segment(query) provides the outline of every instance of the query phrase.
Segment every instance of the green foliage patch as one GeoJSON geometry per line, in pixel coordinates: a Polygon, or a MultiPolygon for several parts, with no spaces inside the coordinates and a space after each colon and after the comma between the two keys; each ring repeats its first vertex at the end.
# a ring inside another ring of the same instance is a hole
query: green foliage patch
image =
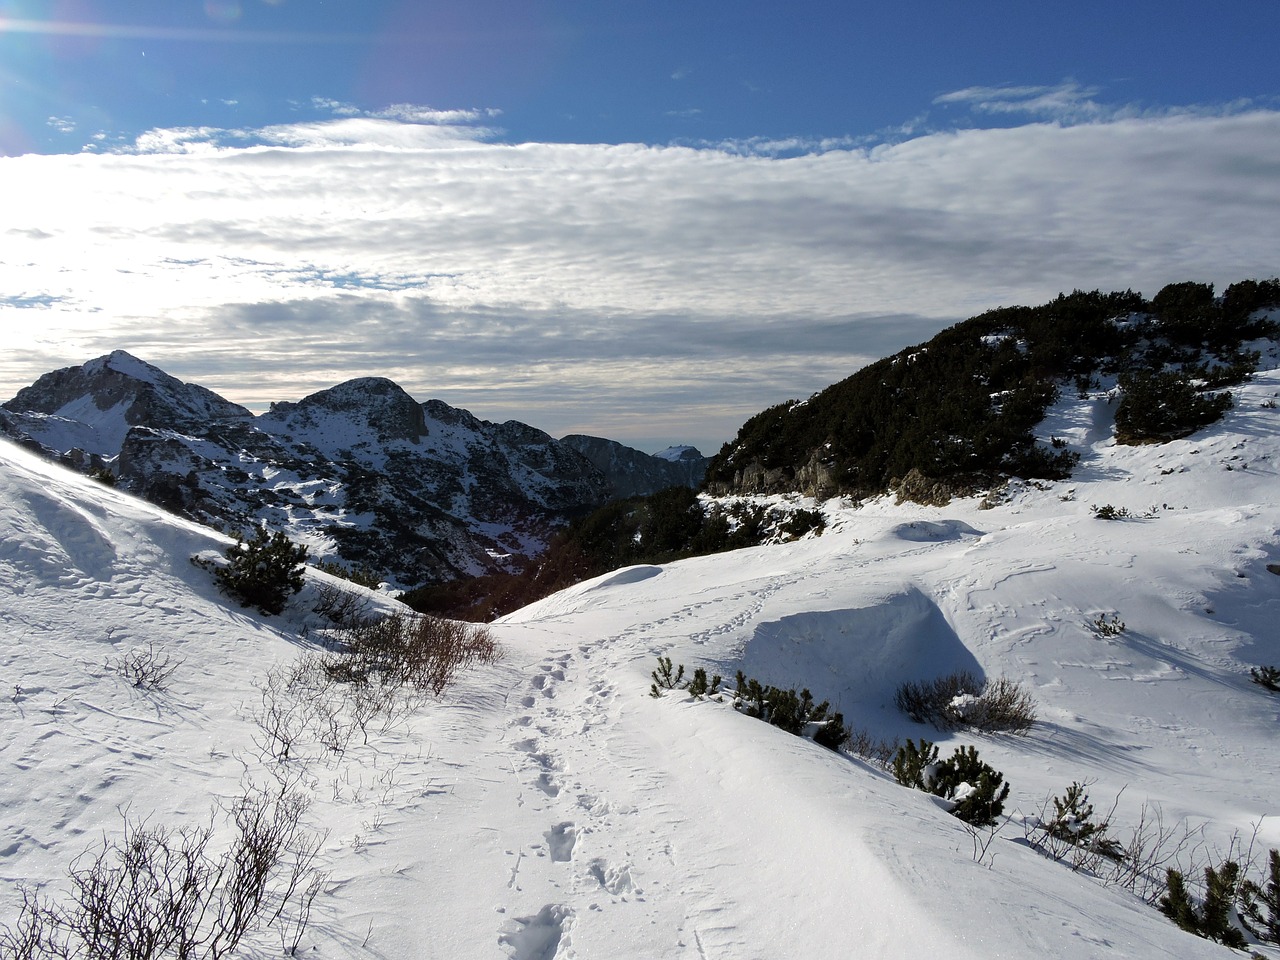
{"type": "Polygon", "coordinates": [[[1243,348],[1252,339],[1275,334],[1277,324],[1255,314],[1280,302],[1280,280],[1233,283],[1219,299],[1208,284],[1171,284],[1148,302],[1132,291],[1110,293],[1074,291],[1039,307],[1000,307],[944,330],[931,340],[874,363],[802,402],[781,403],[752,417],[710,463],[706,484],[714,492],[811,490],[826,495],[872,496],[897,487],[911,475],[916,488],[960,493],[985,487],[1003,476],[1054,479],[1068,476],[1076,460],[1071,451],[1035,440],[1034,431],[1064,384],[1086,391],[1098,376],[1121,376],[1121,398],[1116,421],[1122,442],[1156,442],[1184,435],[1218,419],[1230,405],[1230,394],[1209,392],[1242,381],[1255,369],[1258,357],[1243,348]]]}
{"type": "Polygon", "coordinates": [[[938,746],[922,738],[918,743],[908,740],[899,750],[892,764],[892,771],[896,781],[905,786],[933,794],[950,802],[952,815],[973,826],[989,826],[997,823],[1010,790],[1001,773],[980,759],[975,747],[958,747],[950,758],[938,761],[938,746]]]}
{"type": "Polygon", "coordinates": [[[255,607],[264,615],[281,614],[290,596],[300,591],[304,581],[304,567],[307,557],[306,546],[293,544],[283,532],[268,533],[266,527],[259,527],[248,542],[241,539],[226,550],[226,565],[214,567],[214,577],[220,589],[245,607],[255,607]]]}
{"type": "Polygon", "coordinates": [[[1250,673],[1253,682],[1272,692],[1280,693],[1280,668],[1273,666],[1265,666],[1258,668],[1251,668],[1250,673]]]}

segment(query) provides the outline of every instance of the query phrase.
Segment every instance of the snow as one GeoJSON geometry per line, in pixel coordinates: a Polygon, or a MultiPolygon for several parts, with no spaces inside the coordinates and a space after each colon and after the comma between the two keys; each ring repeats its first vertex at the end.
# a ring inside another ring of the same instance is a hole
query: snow
{"type": "Polygon", "coordinates": [[[62,407],[42,423],[44,430],[39,438],[54,450],[71,450],[66,444],[79,440],[81,449],[91,452],[113,455],[119,451],[131,426],[126,417],[133,398],[124,400],[106,409],[99,409],[91,396],[86,395],[62,407]],[[88,436],[82,437],[77,435],[77,431],[83,431],[87,428],[88,436]],[[61,430],[56,429],[62,420],[68,424],[61,430]]]}
{"type": "Polygon", "coordinates": [[[701,458],[700,452],[695,447],[688,445],[677,445],[668,447],[652,455],[656,458],[662,459],[674,462],[680,462],[685,460],[701,458]]]}
{"type": "Polygon", "coordinates": [[[166,380],[166,375],[156,368],[140,360],[123,350],[115,350],[105,358],[104,366],[131,378],[158,386],[164,387],[166,380]]]}
{"type": "MultiPolygon", "coordinates": [[[[1137,897],[1051,862],[1027,846],[1018,816],[1032,816],[1073,781],[1089,782],[1091,799],[1124,833],[1148,807],[1203,831],[1206,845],[1225,851],[1234,833],[1280,847],[1279,698],[1249,681],[1249,666],[1280,664],[1280,578],[1265,568],[1280,561],[1280,413],[1261,404],[1280,389],[1280,373],[1268,370],[1243,387],[1225,423],[1167,446],[1118,448],[1110,438],[1106,393],[1064,397],[1045,426],[1083,456],[1075,478],[1064,483],[1011,483],[989,510],[978,497],[934,508],[879,499],[822,504],[829,523],[822,536],[659,566],[628,567],[546,598],[492,625],[505,658],[471,672],[404,722],[337,756],[314,750],[299,766],[312,799],[306,825],[327,832],[320,857],[329,877],[301,948],[320,958],[780,958],[826,956],[997,958],[1227,957],[1224,948],[1183,933],[1137,897]],[[800,740],[712,700],[648,696],[656,655],[731,678],[739,668],[766,683],[807,688],[871,735],[974,745],[1011,785],[1007,822],[986,849],[931,797],[899,786],[871,765],[800,740]],[[940,732],[908,721],[892,704],[896,685],[963,669],[1024,684],[1041,717],[1027,738],[940,732]],[[1106,503],[1132,510],[1132,519],[1100,521],[1089,507],[1106,503]],[[1124,631],[1105,637],[1092,624],[1104,614],[1125,622],[1124,631]]],[[[334,581],[316,570],[282,617],[263,619],[226,601],[190,556],[221,554],[226,538],[0,443],[0,882],[0,921],[14,919],[20,881],[63,891],[70,862],[122,828],[122,811],[166,825],[207,823],[212,803],[273,772],[253,743],[262,676],[316,644],[315,590],[334,581]],[[148,643],[181,661],[165,691],[129,686],[107,663],[148,643]]],[[[245,955],[279,956],[279,941],[262,935],[245,955]]]]}

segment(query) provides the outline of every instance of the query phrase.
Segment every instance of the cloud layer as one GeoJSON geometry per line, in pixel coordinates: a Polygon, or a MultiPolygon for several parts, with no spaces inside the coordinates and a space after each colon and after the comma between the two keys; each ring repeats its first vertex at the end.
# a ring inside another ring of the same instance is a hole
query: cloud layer
{"type": "MultiPolygon", "coordinates": [[[[1182,112],[935,133],[868,148],[841,146],[781,158],[769,150],[497,142],[491,113],[429,111],[403,104],[381,113],[250,131],[190,129],[150,131],[125,154],[0,158],[0,319],[9,348],[0,359],[0,395],[8,397],[43,372],[121,348],[255,408],[368,373],[392,376],[418,398],[438,397],[490,419],[518,418],[554,433],[592,432],[650,448],[685,439],[715,450],[747,416],[768,405],[816,390],[875,358],[991,306],[1042,301],[1074,288],[1136,288],[1150,295],[1167,282],[1194,279],[1222,283],[1277,273],[1275,212],[1280,200],[1280,111],[1182,112]]],[[[938,99],[1005,113],[1088,112],[1087,89],[1002,88],[961,91],[938,99]]]]}

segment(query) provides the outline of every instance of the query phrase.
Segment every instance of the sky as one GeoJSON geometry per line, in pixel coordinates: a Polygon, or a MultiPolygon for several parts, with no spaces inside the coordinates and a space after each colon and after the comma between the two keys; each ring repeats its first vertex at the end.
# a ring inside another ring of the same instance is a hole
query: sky
{"type": "Polygon", "coordinates": [[[686,441],[714,453],[753,412],[812,392],[968,316],[999,305],[1042,302],[1071,289],[1136,289],[1150,296],[1169,281],[1229,282],[1277,275],[1280,198],[1280,2],[1099,2],[845,3],[352,0],[0,0],[0,400],[49,371],[121,349],[258,411],[356,376],[389,375],[418,399],[438,398],[490,420],[518,419],[550,432],[603,435],[651,451],[686,441]]]}

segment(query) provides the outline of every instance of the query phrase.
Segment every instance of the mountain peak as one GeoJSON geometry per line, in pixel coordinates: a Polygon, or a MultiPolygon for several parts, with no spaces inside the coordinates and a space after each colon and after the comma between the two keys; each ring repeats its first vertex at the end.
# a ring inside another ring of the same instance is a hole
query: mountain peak
{"type": "Polygon", "coordinates": [[[160,385],[173,378],[158,368],[138,358],[127,351],[118,349],[105,356],[97,358],[83,365],[83,369],[87,371],[110,370],[130,378],[153,384],[160,385]]]}
{"type": "Polygon", "coordinates": [[[693,446],[673,447],[657,455],[650,455],[612,440],[584,435],[569,435],[562,438],[562,442],[572,447],[589,460],[608,479],[615,497],[625,497],[648,494],[672,486],[687,486],[696,488],[701,484],[708,461],[693,446]],[[670,455],[673,451],[681,451],[675,455],[670,455]]]}
{"type": "Polygon", "coordinates": [[[416,443],[428,433],[422,406],[394,381],[383,377],[361,377],[347,381],[309,395],[297,403],[285,402],[272,404],[269,412],[259,419],[265,423],[289,423],[295,431],[318,432],[312,440],[323,450],[333,446],[332,440],[347,445],[342,438],[349,432],[336,426],[336,421],[343,421],[354,431],[371,430],[381,442],[400,440],[416,443]]]}
{"type": "Polygon", "coordinates": [[[47,373],[2,406],[21,419],[20,429],[45,446],[65,452],[62,424],[72,420],[90,429],[77,431],[74,444],[87,452],[109,457],[117,454],[125,436],[133,426],[170,429],[206,428],[212,420],[247,420],[253,415],[246,409],[201,386],[184,383],[121,349],[79,365],[47,373]]]}

